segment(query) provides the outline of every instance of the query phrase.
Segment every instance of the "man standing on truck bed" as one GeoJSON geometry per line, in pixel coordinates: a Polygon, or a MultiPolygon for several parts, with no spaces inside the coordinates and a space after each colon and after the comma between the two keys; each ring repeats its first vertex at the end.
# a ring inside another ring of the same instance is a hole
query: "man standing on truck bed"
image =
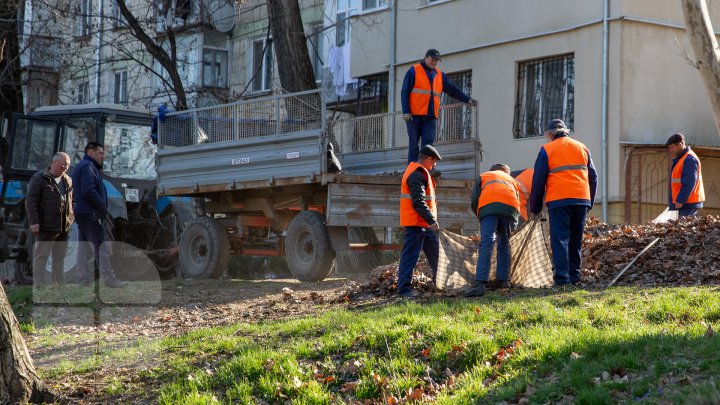
{"type": "Polygon", "coordinates": [[[405,227],[405,235],[398,270],[397,294],[406,298],[414,298],[418,294],[411,288],[412,274],[422,249],[425,254],[433,273],[433,283],[434,283],[438,265],[439,245],[438,239],[435,233],[439,228],[437,221],[437,212],[435,186],[435,179],[431,176],[429,171],[433,169],[437,161],[442,160],[441,156],[435,148],[429,145],[424,145],[420,150],[417,162],[409,162],[402,179],[400,201],[400,225],[405,227]]]}
{"type": "Polygon", "coordinates": [[[85,285],[91,284],[94,277],[94,271],[88,268],[90,256],[90,242],[94,251],[95,264],[99,267],[101,280],[106,287],[113,288],[119,288],[124,287],[126,283],[116,278],[110,265],[108,248],[102,246],[105,239],[103,222],[107,214],[107,193],[103,182],[102,167],[105,152],[103,146],[95,142],[89,142],[84,150],[85,156],[74,169],[72,179],[75,189],[74,197],[75,211],[75,218],[78,225],[79,237],[77,269],[79,283],[85,285]]]}
{"type": "Polygon", "coordinates": [[[56,152],[48,168],[33,175],[29,181],[25,203],[30,230],[35,235],[36,243],[33,252],[33,278],[35,286],[44,286],[47,282],[47,275],[46,268],[48,259],[52,253],[52,283],[58,286],[64,286],[64,259],[67,248],[68,232],[73,221],[72,194],[72,182],[66,172],[70,164],[70,156],[63,152],[56,152]]]}
{"type": "MultiPolygon", "coordinates": [[[[474,106],[478,104],[476,100],[468,96],[452,83],[443,72],[436,68],[437,64],[441,60],[439,51],[431,49],[426,52],[424,60],[412,66],[405,75],[401,94],[401,99],[403,118],[406,122],[409,138],[408,163],[414,162],[418,159],[419,141],[423,145],[433,145],[435,139],[437,120],[440,110],[440,96],[444,92],[454,98],[474,106]]],[[[433,175],[439,175],[438,171],[433,171],[433,175]]]]}

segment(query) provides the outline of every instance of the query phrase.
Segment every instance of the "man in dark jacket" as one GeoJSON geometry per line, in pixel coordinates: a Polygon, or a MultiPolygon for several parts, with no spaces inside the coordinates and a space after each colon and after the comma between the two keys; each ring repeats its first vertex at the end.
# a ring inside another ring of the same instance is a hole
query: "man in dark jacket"
{"type": "Polygon", "coordinates": [[[401,182],[400,209],[400,225],[405,227],[405,235],[398,270],[397,294],[406,298],[413,298],[418,294],[411,289],[412,274],[421,251],[424,251],[429,264],[432,270],[434,283],[438,264],[439,244],[436,232],[438,231],[435,180],[429,173],[435,166],[437,161],[442,160],[441,156],[433,146],[425,145],[420,149],[418,161],[409,163],[401,182]]]}
{"type": "MultiPolygon", "coordinates": [[[[478,103],[453,84],[446,74],[435,67],[441,59],[440,54],[436,49],[431,49],[426,52],[425,58],[419,63],[410,67],[404,78],[401,94],[401,99],[403,118],[406,122],[409,138],[408,163],[417,161],[420,143],[424,145],[433,145],[435,139],[437,120],[439,113],[440,97],[443,92],[460,101],[474,106],[478,103]]],[[[439,175],[438,171],[433,171],[433,175],[439,175]]]]}
{"type": "Polygon", "coordinates": [[[105,239],[103,222],[107,214],[107,195],[102,176],[102,164],[104,157],[104,147],[97,142],[89,142],[84,150],[85,154],[84,158],[78,163],[73,172],[73,182],[75,186],[74,201],[74,210],[79,233],[79,240],[77,265],[78,281],[86,285],[92,282],[94,273],[89,267],[91,256],[91,244],[94,251],[94,261],[99,267],[101,280],[105,286],[112,288],[120,288],[127,284],[116,278],[110,265],[108,248],[103,246],[105,239]]]}
{"type": "Polygon", "coordinates": [[[73,221],[72,196],[72,182],[66,172],[70,164],[70,156],[63,152],[59,152],[54,155],[52,162],[48,168],[33,175],[29,181],[25,205],[31,232],[35,235],[36,242],[34,248],[33,262],[34,282],[35,286],[41,286],[47,284],[47,274],[46,269],[48,259],[52,253],[52,282],[56,285],[60,286],[64,285],[64,259],[67,248],[68,232],[73,221]]]}
{"type": "Polygon", "coordinates": [[[684,135],[680,133],[676,133],[669,138],[666,144],[672,157],[672,163],[670,171],[669,211],[679,211],[679,217],[692,216],[697,215],[702,208],[705,200],[705,195],[701,169],[701,164],[699,158],[691,148],[686,144],[684,135]]]}

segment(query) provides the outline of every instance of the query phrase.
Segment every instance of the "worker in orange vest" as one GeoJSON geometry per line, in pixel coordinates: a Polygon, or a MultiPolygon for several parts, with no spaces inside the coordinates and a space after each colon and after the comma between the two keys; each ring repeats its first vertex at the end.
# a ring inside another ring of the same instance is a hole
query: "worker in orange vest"
{"type": "MultiPolygon", "coordinates": [[[[435,141],[437,121],[440,110],[440,97],[443,92],[460,101],[475,106],[478,102],[467,95],[450,81],[445,74],[436,67],[441,55],[436,49],[431,49],[426,52],[424,60],[410,67],[404,78],[401,94],[401,99],[403,118],[406,122],[409,137],[408,152],[408,163],[415,162],[418,158],[419,144],[426,145],[432,145],[435,141]]],[[[439,172],[433,171],[432,175],[439,176],[439,172]]]]}
{"type": "Polygon", "coordinates": [[[528,168],[526,169],[512,172],[511,175],[518,182],[520,186],[520,215],[523,220],[526,221],[528,220],[528,210],[527,208],[531,190],[532,190],[532,180],[534,172],[534,168],[528,168]]]}
{"type": "Polygon", "coordinates": [[[677,210],[679,217],[692,216],[697,215],[702,208],[705,197],[701,169],[701,164],[697,155],[686,144],[684,135],[680,133],[676,133],[669,138],[666,144],[673,158],[670,173],[670,178],[669,209],[672,211],[677,210]]]}
{"type": "Polygon", "coordinates": [[[561,119],[554,119],[549,122],[545,136],[548,142],[541,148],[535,163],[529,207],[530,214],[538,215],[542,211],[543,203],[547,204],[549,215],[551,244],[553,259],[555,285],[580,284],[581,276],[581,247],[586,215],[593,205],[597,186],[597,176],[589,150],[584,144],[569,137],[569,129],[561,119]]]}
{"type": "Polygon", "coordinates": [[[442,158],[439,153],[433,146],[425,145],[420,150],[417,162],[409,163],[404,173],[401,184],[400,207],[400,225],[406,228],[398,270],[397,293],[401,296],[407,298],[413,298],[417,296],[417,292],[413,291],[411,286],[412,274],[421,251],[424,251],[429,264],[432,270],[434,283],[438,265],[439,245],[436,233],[440,229],[437,220],[437,209],[435,187],[435,180],[429,173],[442,158]]]}
{"type": "Polygon", "coordinates": [[[520,209],[520,185],[510,174],[510,168],[504,164],[494,164],[489,171],[482,174],[476,180],[471,196],[471,208],[476,214],[480,222],[480,240],[475,282],[465,293],[465,297],[479,297],[484,295],[489,279],[491,260],[495,244],[497,240],[496,280],[500,288],[510,288],[511,249],[510,244],[510,235],[513,228],[517,225],[520,209]]]}

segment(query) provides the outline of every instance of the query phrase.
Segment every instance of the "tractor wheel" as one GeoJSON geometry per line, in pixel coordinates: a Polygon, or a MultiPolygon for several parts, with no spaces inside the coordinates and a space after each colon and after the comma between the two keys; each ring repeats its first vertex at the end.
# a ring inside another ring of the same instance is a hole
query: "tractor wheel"
{"type": "Polygon", "coordinates": [[[229,259],[229,243],[226,231],[212,218],[205,216],[195,218],[187,227],[180,238],[180,261],[183,277],[192,279],[205,278],[219,278],[225,272],[229,259]]]}
{"type": "Polygon", "coordinates": [[[288,228],[285,243],[285,252],[288,266],[292,274],[299,280],[305,282],[314,282],[324,280],[330,273],[335,255],[331,245],[330,238],[326,227],[324,218],[320,213],[313,211],[302,211],[292,220],[288,228]]]}

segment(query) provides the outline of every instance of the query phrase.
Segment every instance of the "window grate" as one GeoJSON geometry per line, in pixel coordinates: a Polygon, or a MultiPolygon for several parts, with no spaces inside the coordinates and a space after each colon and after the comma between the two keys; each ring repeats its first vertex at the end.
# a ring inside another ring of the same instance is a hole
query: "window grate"
{"type": "Polygon", "coordinates": [[[574,54],[560,56],[518,63],[517,90],[513,130],[514,138],[518,139],[531,137],[542,136],[548,121],[557,118],[563,119],[571,130],[574,126],[574,54]]]}

